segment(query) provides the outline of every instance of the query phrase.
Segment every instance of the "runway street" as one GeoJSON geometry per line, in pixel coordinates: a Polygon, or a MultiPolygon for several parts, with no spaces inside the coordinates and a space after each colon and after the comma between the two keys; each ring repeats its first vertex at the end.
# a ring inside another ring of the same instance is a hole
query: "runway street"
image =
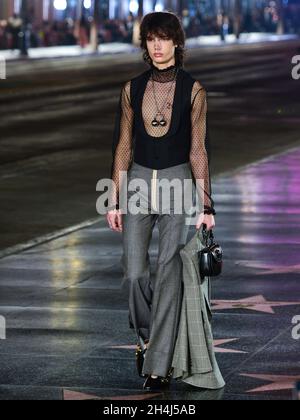
{"type": "MultiPolygon", "coordinates": [[[[0,130],[0,164],[1,224],[0,249],[4,249],[82,222],[98,216],[95,207],[97,196],[95,189],[98,180],[109,175],[111,160],[111,144],[114,117],[121,85],[148,67],[141,60],[141,54],[133,53],[99,57],[90,57],[8,62],[6,81],[0,81],[0,130]]],[[[278,152],[300,143],[299,132],[300,111],[299,90],[300,81],[292,80],[292,57],[299,52],[300,44],[297,40],[285,42],[206,48],[189,50],[186,69],[202,82],[208,91],[212,148],[212,172],[213,176],[278,152]]]]}

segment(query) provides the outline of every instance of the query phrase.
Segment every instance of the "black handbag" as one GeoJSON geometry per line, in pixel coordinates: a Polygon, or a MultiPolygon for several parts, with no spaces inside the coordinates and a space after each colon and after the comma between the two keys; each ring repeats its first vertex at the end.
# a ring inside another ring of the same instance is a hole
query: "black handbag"
{"type": "Polygon", "coordinates": [[[202,232],[205,242],[205,248],[198,252],[199,269],[202,281],[206,276],[212,277],[220,275],[222,271],[223,261],[222,262],[223,253],[222,249],[220,245],[214,241],[214,236],[212,230],[208,231],[206,230],[206,226],[204,223],[202,232]]]}

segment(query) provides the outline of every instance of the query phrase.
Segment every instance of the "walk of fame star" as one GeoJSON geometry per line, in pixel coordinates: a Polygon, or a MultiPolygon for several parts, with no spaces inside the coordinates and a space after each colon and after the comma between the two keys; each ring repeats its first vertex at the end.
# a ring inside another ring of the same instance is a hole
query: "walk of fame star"
{"type": "Polygon", "coordinates": [[[148,393],[150,392],[145,393],[126,395],[103,396],[99,397],[92,394],[83,393],[69,390],[64,388],[63,393],[63,400],[68,401],[79,400],[77,401],[92,400],[145,400],[153,398],[162,395],[162,393],[148,393]]]}
{"type": "Polygon", "coordinates": [[[294,387],[297,381],[300,381],[300,376],[275,375],[261,374],[246,374],[244,373],[239,375],[244,377],[254,378],[270,382],[272,383],[264,386],[263,386],[247,391],[247,393],[264,392],[271,391],[286,390],[290,390],[294,389],[294,387]]]}
{"type": "Polygon", "coordinates": [[[289,306],[300,305],[300,301],[296,302],[287,302],[277,301],[279,302],[268,301],[261,295],[255,296],[238,300],[212,300],[212,305],[213,303],[212,309],[215,310],[238,309],[245,309],[252,310],[265,313],[274,314],[273,307],[278,307],[289,306]]]}

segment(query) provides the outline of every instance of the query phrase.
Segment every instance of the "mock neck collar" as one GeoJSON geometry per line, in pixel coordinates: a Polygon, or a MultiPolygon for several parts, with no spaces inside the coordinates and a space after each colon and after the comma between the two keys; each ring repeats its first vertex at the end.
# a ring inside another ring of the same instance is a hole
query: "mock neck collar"
{"type": "Polygon", "coordinates": [[[157,67],[152,63],[151,64],[151,74],[154,81],[163,82],[169,82],[174,80],[178,67],[179,66],[173,65],[169,66],[163,69],[160,69],[157,67]]]}

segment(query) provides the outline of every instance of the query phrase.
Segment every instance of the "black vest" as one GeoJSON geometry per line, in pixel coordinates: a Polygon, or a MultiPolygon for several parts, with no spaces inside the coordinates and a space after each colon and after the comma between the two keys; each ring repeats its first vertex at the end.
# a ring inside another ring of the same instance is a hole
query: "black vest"
{"type": "MultiPolygon", "coordinates": [[[[191,97],[193,85],[196,80],[186,71],[180,68],[177,77],[171,123],[169,131],[165,136],[158,138],[150,136],[146,131],[142,115],[142,106],[143,98],[147,83],[151,75],[151,69],[132,79],[131,80],[130,100],[134,111],[134,116],[131,161],[127,170],[129,170],[133,161],[143,166],[159,170],[184,163],[189,162],[190,158],[191,136],[191,97]]],[[[112,179],[114,167],[114,163],[116,151],[120,135],[120,129],[122,93],[121,91],[118,106],[115,118],[115,122],[112,145],[113,162],[112,160],[110,179],[112,179]]],[[[206,115],[206,128],[205,145],[207,153],[210,174],[210,165],[211,157],[208,112],[206,115]]],[[[212,206],[214,206],[214,202],[211,196],[206,193],[211,199],[212,206]]],[[[209,174],[210,183],[211,178],[209,174]]]]}
{"type": "Polygon", "coordinates": [[[133,160],[140,165],[150,168],[158,170],[188,162],[189,158],[191,143],[191,97],[193,85],[195,80],[191,75],[180,67],[177,77],[171,121],[169,131],[163,136],[158,138],[149,135],[146,130],[143,119],[142,112],[142,106],[145,89],[151,74],[151,69],[132,79],[131,84],[130,98],[134,113],[133,138],[133,160]]]}

